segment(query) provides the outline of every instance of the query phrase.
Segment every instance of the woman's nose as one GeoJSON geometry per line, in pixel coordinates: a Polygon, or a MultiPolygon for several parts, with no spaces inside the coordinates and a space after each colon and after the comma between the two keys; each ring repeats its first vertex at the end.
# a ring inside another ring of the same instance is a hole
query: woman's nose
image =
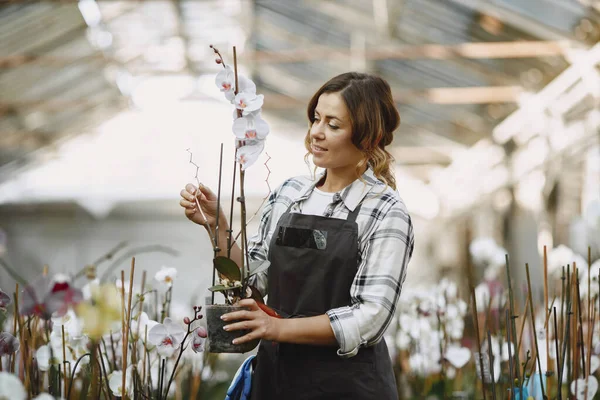
{"type": "Polygon", "coordinates": [[[324,139],[325,136],[324,133],[323,125],[319,121],[315,121],[312,125],[310,130],[310,134],[311,138],[316,139],[324,139]]]}

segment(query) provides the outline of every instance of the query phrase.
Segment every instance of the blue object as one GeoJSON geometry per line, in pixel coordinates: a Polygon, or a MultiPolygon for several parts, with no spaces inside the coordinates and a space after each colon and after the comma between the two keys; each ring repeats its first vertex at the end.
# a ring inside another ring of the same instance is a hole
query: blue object
{"type": "Polygon", "coordinates": [[[529,396],[529,394],[528,387],[526,386],[522,388],[520,387],[513,387],[514,399],[515,400],[526,400],[529,396]]]}
{"type": "Polygon", "coordinates": [[[255,357],[255,355],[250,355],[242,364],[237,371],[230,385],[226,395],[225,400],[249,400],[250,396],[253,370],[252,361],[255,357]]]}

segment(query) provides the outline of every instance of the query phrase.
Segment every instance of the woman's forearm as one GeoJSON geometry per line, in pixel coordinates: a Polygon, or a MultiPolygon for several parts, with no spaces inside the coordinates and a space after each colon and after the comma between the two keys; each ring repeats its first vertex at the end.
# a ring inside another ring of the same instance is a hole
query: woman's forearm
{"type": "Polygon", "coordinates": [[[337,345],[337,341],[330,323],[329,318],[325,313],[314,317],[278,319],[275,319],[277,326],[277,336],[275,341],[286,343],[321,345],[337,345]]]}

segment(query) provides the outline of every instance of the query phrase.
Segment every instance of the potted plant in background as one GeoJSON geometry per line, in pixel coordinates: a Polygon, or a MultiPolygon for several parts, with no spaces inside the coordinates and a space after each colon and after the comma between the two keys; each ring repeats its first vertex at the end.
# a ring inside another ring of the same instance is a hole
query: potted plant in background
{"type": "MultiPolygon", "coordinates": [[[[234,238],[232,228],[228,228],[227,243],[219,243],[220,220],[217,213],[215,233],[207,226],[214,252],[213,267],[213,286],[209,288],[211,295],[205,309],[208,333],[207,351],[215,353],[245,353],[258,346],[258,340],[243,344],[234,345],[231,340],[245,335],[248,331],[239,331],[227,332],[223,330],[224,321],[220,318],[223,314],[244,309],[236,305],[242,298],[253,297],[260,307],[271,315],[278,316],[275,312],[264,305],[262,296],[257,289],[249,285],[249,277],[268,268],[269,262],[253,263],[249,261],[246,229],[247,225],[247,218],[244,186],[245,172],[248,167],[254,164],[264,149],[265,139],[269,132],[269,125],[262,119],[260,114],[264,96],[256,93],[256,85],[249,79],[237,73],[236,47],[233,48],[233,68],[225,63],[219,51],[210,45],[217,57],[215,62],[224,68],[216,75],[215,83],[235,108],[232,130],[235,136],[235,163],[232,180],[232,190],[229,222],[231,227],[233,217],[234,201],[238,201],[240,206],[241,226],[239,234],[234,238]],[[241,266],[231,259],[232,244],[239,238],[242,257],[241,266]],[[224,296],[224,304],[215,304],[214,295],[217,291],[224,296]],[[239,197],[235,198],[236,171],[239,167],[239,197]],[[220,255],[223,245],[226,245],[226,256],[220,255]],[[218,271],[218,283],[215,275],[218,271]]],[[[223,154],[223,148],[221,144],[217,200],[220,206],[223,154]]],[[[201,185],[196,172],[197,187],[201,185]]],[[[198,210],[203,211],[196,199],[198,210]]]]}

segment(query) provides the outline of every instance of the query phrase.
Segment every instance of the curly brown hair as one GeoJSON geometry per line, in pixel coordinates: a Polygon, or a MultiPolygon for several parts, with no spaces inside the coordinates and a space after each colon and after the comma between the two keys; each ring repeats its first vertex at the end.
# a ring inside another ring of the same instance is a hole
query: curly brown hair
{"type": "Polygon", "coordinates": [[[394,102],[389,84],[380,77],[363,73],[349,72],[337,76],[329,80],[314,94],[307,107],[308,118],[310,122],[309,129],[305,138],[305,146],[308,152],[306,158],[311,154],[311,148],[310,127],[315,120],[314,113],[320,96],[324,93],[339,93],[343,99],[350,115],[352,130],[352,142],[366,156],[356,165],[357,177],[360,177],[360,172],[367,163],[371,166],[375,175],[395,190],[396,182],[393,171],[394,157],[384,148],[392,143],[394,131],[400,126],[400,116],[394,102]]]}

